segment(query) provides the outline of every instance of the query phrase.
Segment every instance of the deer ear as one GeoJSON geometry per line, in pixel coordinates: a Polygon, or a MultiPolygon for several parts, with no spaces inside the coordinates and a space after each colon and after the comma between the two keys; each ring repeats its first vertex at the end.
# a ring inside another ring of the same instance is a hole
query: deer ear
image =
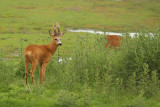
{"type": "Polygon", "coordinates": [[[63,36],[64,35],[66,31],[62,31],[64,32],[61,32],[61,36],[63,36]]]}
{"type": "Polygon", "coordinates": [[[50,36],[54,36],[54,35],[51,31],[50,29],[49,32],[50,36]]]}

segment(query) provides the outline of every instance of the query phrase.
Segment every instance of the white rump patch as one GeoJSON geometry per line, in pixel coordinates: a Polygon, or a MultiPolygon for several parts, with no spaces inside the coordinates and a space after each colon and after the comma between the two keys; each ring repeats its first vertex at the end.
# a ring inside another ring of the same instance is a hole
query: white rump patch
{"type": "Polygon", "coordinates": [[[28,51],[27,54],[29,57],[31,55],[32,51],[28,51]]]}

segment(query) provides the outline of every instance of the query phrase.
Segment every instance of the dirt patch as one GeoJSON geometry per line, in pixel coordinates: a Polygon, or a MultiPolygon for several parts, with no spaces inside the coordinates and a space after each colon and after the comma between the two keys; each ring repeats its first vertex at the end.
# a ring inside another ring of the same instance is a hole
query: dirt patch
{"type": "MultiPolygon", "coordinates": [[[[109,30],[110,31],[121,31],[127,29],[125,28],[131,29],[133,27],[131,26],[107,26],[105,27],[104,28],[105,28],[109,30]]],[[[103,25],[102,27],[103,29],[103,25]]]]}
{"type": "Polygon", "coordinates": [[[116,1],[123,1],[121,0],[113,0],[116,1]]]}
{"type": "MultiPolygon", "coordinates": [[[[24,18],[24,16],[20,16],[8,15],[0,15],[0,18],[24,18]]],[[[1,28],[0,27],[0,29],[1,29],[1,28]]]]}
{"type": "Polygon", "coordinates": [[[158,19],[146,19],[148,20],[144,21],[146,25],[154,26],[158,26],[158,19]]]}
{"type": "Polygon", "coordinates": [[[13,45],[7,45],[6,47],[8,48],[9,47],[13,47],[13,45]]]}
{"type": "Polygon", "coordinates": [[[19,56],[21,54],[17,53],[13,53],[9,55],[13,56],[19,56]]]}
{"type": "Polygon", "coordinates": [[[19,39],[23,41],[29,41],[27,39],[21,38],[19,39]]]}
{"type": "Polygon", "coordinates": [[[14,38],[12,37],[8,36],[10,37],[6,37],[9,38],[14,38]]]}
{"type": "Polygon", "coordinates": [[[70,8],[66,8],[63,10],[68,10],[76,12],[80,12],[80,8],[76,7],[72,7],[70,8]]]}
{"type": "Polygon", "coordinates": [[[93,12],[97,12],[100,13],[106,12],[106,7],[97,7],[99,8],[95,8],[94,7],[93,12]]]}
{"type": "Polygon", "coordinates": [[[1,26],[0,29],[0,34],[3,28],[1,26]]]}
{"type": "Polygon", "coordinates": [[[6,38],[0,38],[2,40],[6,40],[6,38]]]}
{"type": "Polygon", "coordinates": [[[18,7],[15,8],[19,9],[35,9],[37,7],[25,7],[22,6],[18,7]]]}
{"type": "Polygon", "coordinates": [[[107,26],[108,29],[123,29],[127,27],[124,26],[107,26]]]}

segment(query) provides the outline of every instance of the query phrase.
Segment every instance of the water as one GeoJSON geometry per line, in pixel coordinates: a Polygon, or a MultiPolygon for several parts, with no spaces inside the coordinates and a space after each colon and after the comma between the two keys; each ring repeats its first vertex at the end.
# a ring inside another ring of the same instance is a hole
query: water
{"type": "MultiPolygon", "coordinates": [[[[108,35],[113,35],[122,36],[126,33],[112,32],[104,32],[99,30],[95,31],[97,30],[87,29],[76,29],[78,30],[68,28],[67,31],[72,32],[81,32],[88,33],[97,34],[101,34],[105,35],[103,34],[108,35]]],[[[137,36],[139,36],[139,33],[129,32],[131,33],[127,33],[128,35],[132,37],[137,36]]],[[[63,61],[61,57],[58,61],[58,62],[63,63],[61,62],[65,62],[65,61],[64,59],[63,61]]],[[[66,58],[66,62],[68,59],[68,61],[73,59],[71,57],[67,59],[66,58]]],[[[153,36],[153,33],[149,33],[149,35],[153,36]]],[[[147,34],[146,35],[147,37],[147,34]]]]}
{"type": "MultiPolygon", "coordinates": [[[[83,32],[97,34],[101,34],[105,35],[103,34],[108,35],[115,35],[120,36],[124,35],[124,33],[114,32],[105,32],[97,30],[96,32],[96,30],[86,29],[76,29],[78,30],[71,29],[67,29],[67,31],[72,32],[83,32]]],[[[138,37],[139,34],[138,33],[131,32],[126,34],[129,34],[129,36],[134,37],[136,34],[138,37]]],[[[149,34],[153,36],[153,33],[151,33],[149,34]]]]}

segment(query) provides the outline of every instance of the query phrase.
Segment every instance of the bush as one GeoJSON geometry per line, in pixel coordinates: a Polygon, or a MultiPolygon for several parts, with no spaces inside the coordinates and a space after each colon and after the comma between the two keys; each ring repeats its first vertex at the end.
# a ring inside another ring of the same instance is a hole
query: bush
{"type": "MultiPolygon", "coordinates": [[[[3,51],[0,51],[0,81],[4,81],[0,83],[1,91],[8,91],[8,95],[12,97],[18,96],[16,97],[22,98],[17,94],[18,92],[27,93],[22,95],[25,98],[27,94],[31,99],[34,95],[38,98],[42,98],[42,100],[47,106],[48,102],[56,106],[73,106],[100,105],[101,102],[107,105],[110,105],[110,103],[117,105],[121,102],[121,104],[129,107],[136,106],[146,106],[146,98],[154,97],[159,91],[159,87],[160,81],[159,82],[160,68],[160,33],[158,30],[153,36],[146,33],[141,33],[134,38],[130,38],[129,36],[125,35],[121,42],[121,47],[114,49],[105,47],[106,41],[105,36],[101,35],[92,37],[86,35],[86,37],[78,36],[71,54],[67,55],[63,55],[62,58],[64,61],[59,63],[54,54],[53,58],[49,63],[46,70],[46,74],[45,83],[42,85],[36,83],[36,87],[32,86],[26,86],[24,76],[25,71],[24,60],[23,54],[22,53],[17,61],[13,60],[4,61],[3,51]],[[73,60],[66,60],[69,59],[65,56],[70,56],[73,60]],[[10,87],[7,85],[10,84],[10,87]],[[127,96],[126,98],[122,99],[127,96]]],[[[35,80],[38,81],[39,75],[38,66],[35,72],[35,80]]],[[[157,94],[157,99],[160,97],[157,94]]],[[[5,92],[0,95],[3,96],[5,92]]],[[[23,52],[23,49],[20,50],[23,52]]],[[[32,104],[33,102],[29,103],[32,104]]]]}
{"type": "Polygon", "coordinates": [[[15,67],[13,63],[13,60],[6,59],[4,56],[3,50],[0,50],[0,79],[1,83],[0,81],[0,87],[5,90],[5,89],[15,78],[15,70],[14,72],[15,67]]]}
{"type": "Polygon", "coordinates": [[[68,90],[61,90],[57,95],[57,105],[64,107],[66,107],[75,106],[77,103],[78,99],[78,95],[76,93],[67,91],[68,90]]]}
{"type": "MultiPolygon", "coordinates": [[[[53,62],[55,63],[50,63],[47,69],[53,70],[53,74],[55,77],[54,82],[58,81],[62,87],[68,90],[73,90],[78,89],[80,85],[87,84],[90,86],[101,87],[100,89],[109,89],[113,86],[118,90],[122,90],[126,88],[130,90],[131,88],[134,92],[138,93],[137,89],[138,90],[143,89],[147,92],[151,89],[149,88],[153,82],[157,81],[158,84],[158,78],[160,71],[160,62],[159,64],[160,58],[160,33],[158,30],[153,36],[148,33],[139,33],[139,35],[133,38],[130,37],[125,34],[121,42],[121,46],[117,49],[112,49],[104,47],[106,42],[105,36],[101,36],[89,37],[91,36],[84,37],[78,36],[76,43],[71,55],[72,60],[67,62],[59,63],[53,62]],[[144,85],[149,87],[144,89],[144,85]]],[[[154,84],[155,90],[159,85],[155,85],[154,84]]]]}
{"type": "Polygon", "coordinates": [[[118,77],[123,79],[124,80],[128,80],[130,76],[131,76],[134,72],[138,79],[143,73],[143,66],[145,63],[149,65],[148,66],[150,70],[149,74],[151,75],[151,71],[152,71],[156,70],[159,76],[160,72],[160,31],[158,31],[152,35],[148,33],[141,33],[137,36],[133,38],[129,38],[128,36],[124,36],[121,44],[122,44],[118,51],[113,51],[113,54],[111,54],[108,60],[110,61],[109,64],[109,72],[114,75],[114,79],[118,77]]]}

